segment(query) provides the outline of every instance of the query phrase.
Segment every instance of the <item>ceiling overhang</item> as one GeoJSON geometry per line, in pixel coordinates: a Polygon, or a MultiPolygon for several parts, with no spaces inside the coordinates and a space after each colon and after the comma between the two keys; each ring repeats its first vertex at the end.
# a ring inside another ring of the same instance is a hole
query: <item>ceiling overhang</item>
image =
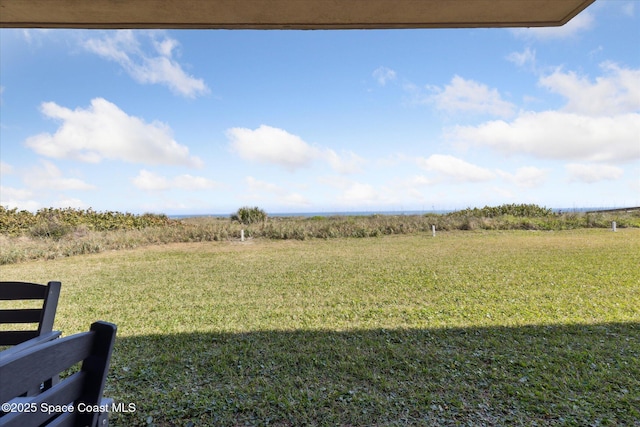
{"type": "Polygon", "coordinates": [[[528,27],[562,26],[596,0],[0,0],[0,28],[80,28],[113,29],[135,28],[144,29],[358,29],[430,28],[528,27]]]}

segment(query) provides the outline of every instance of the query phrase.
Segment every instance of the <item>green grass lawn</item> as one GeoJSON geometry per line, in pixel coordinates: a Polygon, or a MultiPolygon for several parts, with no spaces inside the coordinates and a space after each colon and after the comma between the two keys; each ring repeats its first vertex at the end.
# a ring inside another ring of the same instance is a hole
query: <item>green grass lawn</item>
{"type": "Polygon", "coordinates": [[[376,238],[297,241],[263,240],[178,244],[0,266],[1,280],[62,281],[63,285],[55,327],[69,334],[85,330],[98,318],[118,324],[118,336],[105,394],[119,402],[136,404],[135,414],[111,414],[112,425],[198,426],[203,425],[354,425],[640,425],[640,229],[555,231],[459,232],[390,236],[376,238]]]}

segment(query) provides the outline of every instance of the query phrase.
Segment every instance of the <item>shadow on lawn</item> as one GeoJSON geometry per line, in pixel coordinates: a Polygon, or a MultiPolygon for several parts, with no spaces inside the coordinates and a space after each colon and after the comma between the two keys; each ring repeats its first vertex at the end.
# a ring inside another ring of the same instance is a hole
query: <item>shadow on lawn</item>
{"type": "Polygon", "coordinates": [[[136,403],[137,411],[131,414],[111,414],[112,425],[280,425],[284,426],[323,425],[640,425],[640,323],[410,330],[302,331],[283,332],[270,331],[235,334],[203,333],[118,338],[105,394],[119,402],[136,403]]]}

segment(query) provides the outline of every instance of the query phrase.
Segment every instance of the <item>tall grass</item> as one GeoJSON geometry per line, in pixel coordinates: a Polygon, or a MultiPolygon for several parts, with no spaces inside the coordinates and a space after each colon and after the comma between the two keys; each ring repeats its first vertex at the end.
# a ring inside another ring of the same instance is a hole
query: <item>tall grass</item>
{"type": "Polygon", "coordinates": [[[0,208],[0,265],[36,259],[49,259],[156,244],[233,240],[240,239],[242,229],[246,238],[260,238],[282,240],[330,239],[347,237],[364,238],[403,234],[411,234],[431,231],[434,225],[437,231],[469,230],[530,230],[553,231],[586,228],[610,228],[613,220],[619,228],[640,227],[640,212],[602,213],[575,213],[553,214],[543,208],[536,208],[531,205],[506,205],[496,208],[470,209],[443,215],[380,215],[356,216],[272,217],[244,224],[232,218],[220,218],[206,217],[172,220],[163,215],[146,214],[141,216],[108,212],[45,209],[33,214],[0,208]]]}

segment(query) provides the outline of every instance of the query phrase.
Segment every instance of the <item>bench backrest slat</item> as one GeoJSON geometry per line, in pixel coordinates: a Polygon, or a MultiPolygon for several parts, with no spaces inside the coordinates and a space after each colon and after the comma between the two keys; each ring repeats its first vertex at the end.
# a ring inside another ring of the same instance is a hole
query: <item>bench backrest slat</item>
{"type": "MultiPolygon", "coordinates": [[[[0,357],[0,401],[7,402],[19,396],[44,380],[60,373],[78,363],[83,362],[80,371],[60,381],[38,395],[26,398],[31,403],[38,405],[42,402],[61,405],[74,404],[74,409],[81,402],[87,405],[97,405],[101,402],[116,334],[116,326],[106,322],[95,322],[91,327],[90,331],[32,346],[27,349],[5,357],[0,357]]],[[[25,412],[7,414],[0,417],[0,427],[30,425],[47,425],[50,421],[63,422],[56,418],[56,414],[47,415],[39,410],[35,413],[25,412]]],[[[83,425],[95,426],[99,413],[74,411],[68,421],[70,426],[83,425]]]]}
{"type": "Polygon", "coordinates": [[[9,308],[0,310],[0,324],[15,324],[30,323],[37,324],[33,330],[4,330],[0,331],[0,345],[15,345],[39,335],[52,331],[61,287],[60,282],[51,281],[46,285],[25,282],[3,281],[0,285],[0,300],[8,301],[35,300],[42,300],[41,308],[9,308]]]}
{"type": "Polygon", "coordinates": [[[37,331],[31,330],[27,331],[3,331],[2,336],[2,342],[0,345],[15,345],[19,344],[23,342],[39,336],[37,331]]]}
{"type": "Polygon", "coordinates": [[[4,324],[13,323],[37,323],[41,320],[42,309],[4,309],[0,311],[0,323],[4,324]]]}
{"type": "MultiPolygon", "coordinates": [[[[36,408],[40,409],[42,404],[51,405],[68,405],[74,401],[75,397],[81,394],[86,376],[85,372],[76,372],[64,381],[57,390],[53,391],[49,389],[38,395],[30,399],[29,403],[35,405],[36,408]]],[[[18,427],[23,425],[25,417],[18,412],[13,412],[0,418],[0,424],[4,427],[18,427]]],[[[50,415],[44,412],[37,410],[28,421],[33,425],[40,425],[49,420],[50,415]]],[[[75,417],[67,417],[72,421],[75,417]]]]}
{"type": "Polygon", "coordinates": [[[0,401],[6,402],[12,398],[26,392],[34,384],[39,384],[90,356],[95,333],[85,332],[46,343],[14,355],[7,359],[3,359],[0,368],[0,378],[2,378],[2,386],[0,390],[0,401]]]}
{"type": "Polygon", "coordinates": [[[0,300],[22,300],[45,299],[47,295],[47,290],[44,285],[26,282],[4,281],[0,287],[0,300]]]}

